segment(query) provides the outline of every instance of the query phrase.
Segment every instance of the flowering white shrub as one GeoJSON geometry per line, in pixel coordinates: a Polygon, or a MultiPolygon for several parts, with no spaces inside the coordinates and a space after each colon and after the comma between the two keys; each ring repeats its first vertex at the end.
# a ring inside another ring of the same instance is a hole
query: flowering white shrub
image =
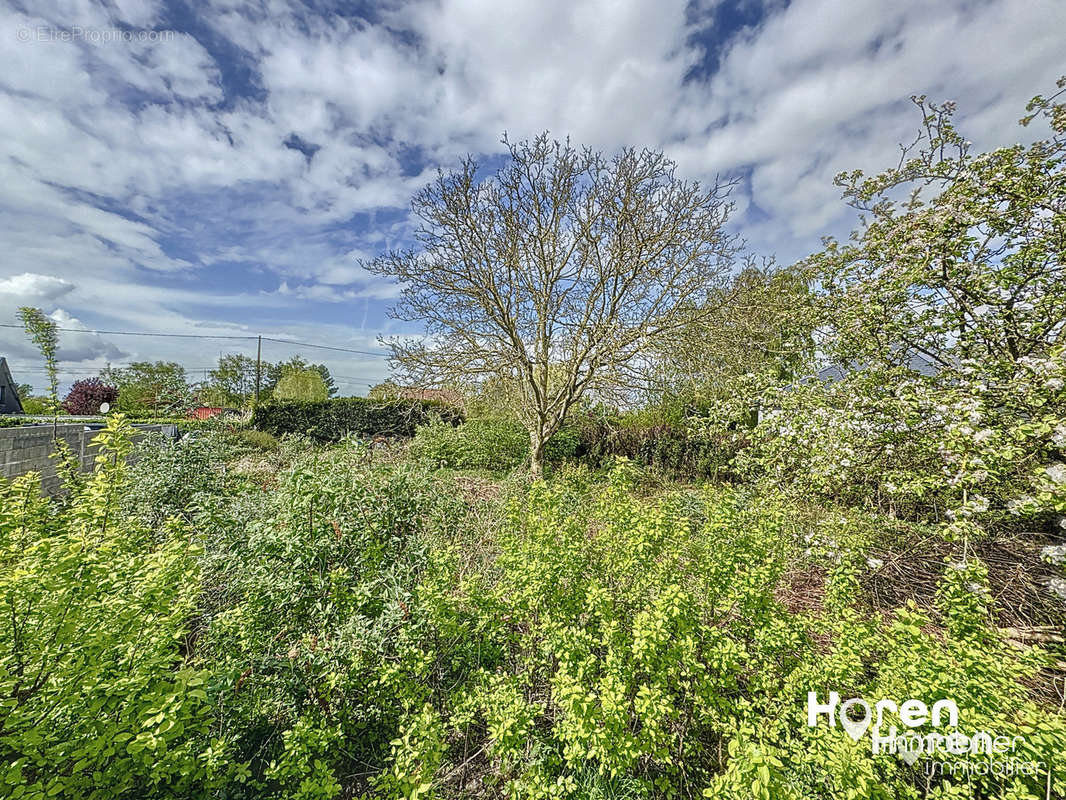
{"type": "MultiPolygon", "coordinates": [[[[740,433],[750,444],[736,460],[742,474],[761,474],[795,489],[937,522],[949,538],[981,536],[990,526],[1042,522],[1066,510],[1066,371],[1062,336],[1066,319],[1066,281],[1062,261],[1066,222],[1066,110],[1057,100],[1066,90],[1065,78],[1054,98],[1033,98],[1023,125],[1041,116],[1050,126],[1050,136],[1027,147],[1013,146],[975,155],[951,123],[952,105],[934,106],[919,98],[925,132],[896,167],[872,178],[857,172],[837,176],[848,202],[865,213],[862,226],[846,245],[829,239],[825,250],[803,263],[811,283],[819,288],[815,310],[820,352],[841,368],[839,380],[806,379],[783,387],[754,381],[736,392],[738,404],[758,397],[763,413],[754,431],[740,433]]],[[[704,423],[711,428],[737,416],[728,402],[704,423]]]]}

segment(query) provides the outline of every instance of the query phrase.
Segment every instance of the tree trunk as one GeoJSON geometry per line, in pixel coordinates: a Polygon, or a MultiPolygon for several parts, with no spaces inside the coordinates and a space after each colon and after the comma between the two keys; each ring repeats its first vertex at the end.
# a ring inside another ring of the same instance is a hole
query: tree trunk
{"type": "Polygon", "coordinates": [[[532,478],[536,480],[542,478],[543,474],[543,468],[545,443],[541,438],[536,431],[530,431],[530,473],[532,478]]]}

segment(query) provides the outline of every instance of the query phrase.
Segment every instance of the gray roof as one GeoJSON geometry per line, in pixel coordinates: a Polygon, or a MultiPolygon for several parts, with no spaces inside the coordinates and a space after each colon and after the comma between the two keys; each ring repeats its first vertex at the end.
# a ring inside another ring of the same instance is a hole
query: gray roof
{"type": "Polygon", "coordinates": [[[18,394],[17,385],[11,375],[5,358],[0,357],[0,386],[2,390],[0,394],[0,413],[6,413],[19,414],[23,413],[23,407],[18,394]]]}
{"type": "MultiPolygon", "coordinates": [[[[916,353],[911,355],[905,365],[907,369],[927,377],[935,377],[940,373],[941,367],[925,356],[916,353]]],[[[824,368],[815,373],[815,377],[824,382],[842,380],[848,370],[838,365],[832,365],[824,368]]],[[[850,369],[855,369],[857,365],[852,365],[850,369]]]]}

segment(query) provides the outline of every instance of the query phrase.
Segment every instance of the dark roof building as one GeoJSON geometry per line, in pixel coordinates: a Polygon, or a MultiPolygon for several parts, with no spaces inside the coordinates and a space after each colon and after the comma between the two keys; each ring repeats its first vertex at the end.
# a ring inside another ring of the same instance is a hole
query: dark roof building
{"type": "Polygon", "coordinates": [[[23,414],[23,408],[18,394],[17,387],[11,375],[5,358],[0,357],[0,414],[23,414]]]}
{"type": "MultiPolygon", "coordinates": [[[[920,354],[915,353],[910,356],[905,365],[907,369],[926,377],[935,377],[940,373],[941,369],[934,361],[920,354]]],[[[832,365],[821,369],[815,374],[816,379],[826,382],[841,380],[848,372],[839,365],[832,365]]]]}

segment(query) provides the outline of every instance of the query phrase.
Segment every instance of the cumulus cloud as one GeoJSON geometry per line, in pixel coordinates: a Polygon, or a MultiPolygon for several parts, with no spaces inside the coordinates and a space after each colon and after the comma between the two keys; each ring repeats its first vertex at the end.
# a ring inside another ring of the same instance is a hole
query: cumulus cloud
{"type": "MultiPolygon", "coordinates": [[[[1039,134],[1014,126],[1027,97],[1050,88],[1060,72],[1066,6],[1056,0],[948,0],[934,5],[920,0],[801,0],[759,3],[557,0],[500,5],[489,0],[394,0],[356,17],[317,5],[271,0],[169,6],[160,0],[44,1],[0,9],[0,31],[129,27],[175,30],[162,41],[20,41],[18,35],[0,35],[0,142],[0,235],[5,243],[0,298],[29,296],[98,324],[160,330],[275,330],[296,321],[304,336],[338,337],[346,323],[385,331],[384,309],[396,290],[362,273],[357,261],[409,242],[408,199],[435,171],[472,152],[490,167],[502,152],[500,136],[524,137],[544,130],[610,151],[626,145],[665,148],[686,177],[712,181],[716,173],[740,177],[735,225],[754,250],[790,261],[817,248],[821,234],[846,232],[853,222],[831,180],[842,169],[879,170],[895,161],[898,142],[911,139],[917,120],[906,99],[912,92],[959,101],[961,127],[980,148],[1039,134]]],[[[201,354],[174,341],[129,349],[132,355],[201,354]]]]}
{"type": "Polygon", "coordinates": [[[73,291],[75,287],[73,283],[58,277],[27,272],[5,278],[0,278],[0,295],[5,305],[38,307],[52,304],[59,298],[73,291]]]}
{"type": "Polygon", "coordinates": [[[56,356],[64,362],[77,364],[81,362],[119,359],[127,355],[124,351],[98,334],[90,332],[82,321],[62,309],[57,309],[49,315],[59,328],[63,329],[59,335],[59,348],[56,356]]]}

